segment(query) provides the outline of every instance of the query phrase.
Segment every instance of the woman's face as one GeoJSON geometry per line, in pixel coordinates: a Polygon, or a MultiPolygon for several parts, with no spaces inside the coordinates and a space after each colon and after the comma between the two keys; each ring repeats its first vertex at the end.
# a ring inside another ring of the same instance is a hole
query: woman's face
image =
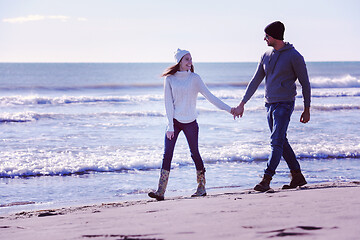
{"type": "Polygon", "coordinates": [[[188,53],[185,55],[184,56],[180,62],[180,71],[189,71],[191,69],[192,63],[192,58],[190,53],[188,53]]]}

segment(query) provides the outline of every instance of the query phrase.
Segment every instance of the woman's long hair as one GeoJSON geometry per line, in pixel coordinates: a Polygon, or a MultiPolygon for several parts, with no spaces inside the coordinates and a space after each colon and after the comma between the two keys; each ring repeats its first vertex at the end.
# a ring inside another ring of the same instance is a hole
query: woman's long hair
{"type": "MultiPolygon", "coordinates": [[[[168,75],[173,75],[178,71],[180,70],[180,63],[182,59],[181,59],[178,64],[172,66],[166,69],[161,76],[161,77],[170,76],[168,75]]],[[[192,64],[191,67],[190,71],[193,72],[194,72],[194,67],[192,64]]]]}

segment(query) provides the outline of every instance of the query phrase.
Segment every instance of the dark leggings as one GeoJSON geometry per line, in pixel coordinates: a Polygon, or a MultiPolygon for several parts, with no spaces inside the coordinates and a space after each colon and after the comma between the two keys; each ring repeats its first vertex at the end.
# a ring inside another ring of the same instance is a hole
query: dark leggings
{"type": "Polygon", "coordinates": [[[170,140],[165,136],[165,146],[163,158],[162,169],[170,171],[172,158],[173,158],[173,154],[175,146],[179,134],[182,130],[186,137],[190,150],[192,158],[195,164],[197,170],[203,170],[204,166],[203,161],[200,155],[198,147],[198,140],[199,128],[196,120],[190,123],[181,123],[174,118],[174,137],[170,140]]]}

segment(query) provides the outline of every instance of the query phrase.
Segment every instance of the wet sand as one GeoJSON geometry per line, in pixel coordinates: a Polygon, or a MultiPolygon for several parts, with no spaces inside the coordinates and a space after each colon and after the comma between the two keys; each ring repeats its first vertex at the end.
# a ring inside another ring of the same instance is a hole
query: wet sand
{"type": "Polygon", "coordinates": [[[0,239],[92,239],[241,239],[264,239],[268,238],[295,239],[359,239],[360,229],[357,225],[360,221],[360,182],[338,182],[314,184],[291,190],[274,189],[268,193],[259,193],[252,190],[246,190],[220,193],[198,198],[182,197],[168,198],[164,201],[158,202],[151,200],[132,201],[86,206],[26,212],[0,216],[0,239]]]}

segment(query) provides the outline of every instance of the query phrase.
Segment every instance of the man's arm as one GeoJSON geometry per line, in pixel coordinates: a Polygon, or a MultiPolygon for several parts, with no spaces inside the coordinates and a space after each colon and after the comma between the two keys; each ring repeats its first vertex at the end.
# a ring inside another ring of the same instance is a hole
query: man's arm
{"type": "Polygon", "coordinates": [[[257,67],[256,73],[254,75],[252,79],[248,85],[244,96],[242,100],[239,105],[235,108],[233,108],[232,107],[231,112],[234,116],[234,119],[240,116],[241,118],[244,112],[244,106],[246,103],[253,95],[264,78],[265,76],[265,72],[263,68],[263,56],[257,67]]]}
{"type": "Polygon", "coordinates": [[[297,77],[302,87],[302,94],[304,101],[304,110],[300,118],[300,122],[305,123],[309,122],[310,120],[310,111],[311,93],[311,89],[307,70],[305,62],[303,57],[299,54],[295,59],[293,63],[293,67],[295,71],[297,77]]]}
{"type": "Polygon", "coordinates": [[[263,56],[257,67],[257,69],[253,77],[249,83],[246,90],[245,94],[241,102],[242,102],[246,103],[253,95],[256,91],[258,87],[264,78],[265,76],[265,71],[263,67],[263,56]]]}

